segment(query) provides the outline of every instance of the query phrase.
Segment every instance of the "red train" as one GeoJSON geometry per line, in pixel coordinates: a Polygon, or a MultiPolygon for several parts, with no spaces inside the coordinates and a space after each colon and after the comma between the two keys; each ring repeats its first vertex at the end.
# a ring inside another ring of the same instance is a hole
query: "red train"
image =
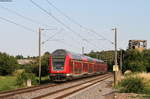
{"type": "Polygon", "coordinates": [[[107,72],[108,68],[108,65],[101,60],[95,59],[84,55],[78,54],[73,53],[63,49],[59,49],[55,51],[54,51],[51,56],[50,59],[50,79],[53,81],[62,81],[71,80],[77,78],[85,77],[88,76],[95,75],[107,72]]]}

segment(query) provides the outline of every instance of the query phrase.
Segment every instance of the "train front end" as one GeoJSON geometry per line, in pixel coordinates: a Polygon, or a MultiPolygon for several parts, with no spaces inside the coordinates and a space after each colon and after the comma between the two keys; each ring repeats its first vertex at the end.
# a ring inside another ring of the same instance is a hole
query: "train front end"
{"type": "Polygon", "coordinates": [[[53,52],[51,57],[50,58],[50,79],[53,81],[66,81],[67,79],[67,75],[69,71],[68,69],[69,59],[69,58],[66,51],[64,50],[57,50],[53,52]]]}

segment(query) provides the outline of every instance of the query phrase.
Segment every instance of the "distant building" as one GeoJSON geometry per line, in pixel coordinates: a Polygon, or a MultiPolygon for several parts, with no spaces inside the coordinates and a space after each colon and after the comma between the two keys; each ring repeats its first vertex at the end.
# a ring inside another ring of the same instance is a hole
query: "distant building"
{"type": "Polygon", "coordinates": [[[142,50],[147,49],[147,40],[129,40],[129,49],[136,49],[140,51],[144,51],[142,50]]]}
{"type": "Polygon", "coordinates": [[[33,62],[36,62],[32,59],[19,59],[17,60],[18,64],[22,65],[29,64],[33,62]]]}

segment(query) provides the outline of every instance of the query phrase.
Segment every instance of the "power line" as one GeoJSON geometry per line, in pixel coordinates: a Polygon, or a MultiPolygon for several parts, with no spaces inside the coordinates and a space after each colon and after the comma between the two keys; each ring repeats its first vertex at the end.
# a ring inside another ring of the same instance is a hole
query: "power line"
{"type": "Polygon", "coordinates": [[[59,30],[59,31],[51,36],[46,40],[41,43],[43,44],[49,41],[59,33],[63,32],[62,31],[62,29],[59,30]]]}
{"type": "Polygon", "coordinates": [[[73,23],[77,25],[81,28],[82,28],[87,31],[94,33],[98,36],[104,38],[102,39],[109,41],[112,45],[113,43],[113,42],[109,40],[105,37],[101,35],[93,30],[87,28],[80,24],[76,21],[63,12],[59,9],[53,4],[48,0],[46,0],[48,4],[54,8],[61,14],[64,16],[73,23]]]}
{"type": "Polygon", "coordinates": [[[80,48],[72,44],[69,44],[62,40],[57,40],[57,42],[59,42],[70,47],[71,47],[80,48]]]}
{"type": "Polygon", "coordinates": [[[26,20],[28,20],[28,21],[38,25],[40,25],[40,24],[47,27],[52,27],[45,24],[42,24],[39,22],[32,19],[21,14],[13,10],[0,5],[1,8],[8,11],[9,12],[14,14],[26,20]]]}
{"type": "Polygon", "coordinates": [[[19,24],[15,22],[2,17],[0,17],[0,19],[8,22],[15,25],[25,29],[26,30],[30,31],[31,32],[37,32],[32,29],[25,26],[21,24],[19,24]]]}
{"type": "MultiPolygon", "coordinates": [[[[33,4],[40,9],[46,13],[50,16],[56,21],[59,23],[72,32],[82,39],[84,39],[82,36],[73,30],[67,25],[58,19],[53,15],[51,14],[53,13],[50,13],[39,5],[32,0],[30,0],[32,4],[33,4]]],[[[84,40],[89,43],[93,46],[96,47],[98,47],[96,45],[92,44],[91,44],[92,43],[87,40],[84,40]]]]}
{"type": "Polygon", "coordinates": [[[93,32],[94,33],[98,36],[100,36],[104,39],[108,41],[109,43],[114,44],[114,43],[115,42],[111,41],[105,37],[97,33],[96,31],[92,30],[89,29],[89,31],[93,32]]]}

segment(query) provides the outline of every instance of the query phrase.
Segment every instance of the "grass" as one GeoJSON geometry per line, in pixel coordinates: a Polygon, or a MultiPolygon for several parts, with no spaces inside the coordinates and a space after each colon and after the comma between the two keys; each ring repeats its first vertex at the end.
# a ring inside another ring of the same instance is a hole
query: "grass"
{"type": "MultiPolygon", "coordinates": [[[[0,91],[4,91],[16,89],[18,88],[22,88],[22,86],[17,86],[16,83],[16,76],[0,76],[0,91]]],[[[42,77],[41,80],[41,84],[45,84],[50,82],[49,77],[50,76],[44,76],[46,77],[42,77]]],[[[36,77],[37,79],[39,78],[37,77],[36,77]]]]}
{"type": "MultiPolygon", "coordinates": [[[[49,76],[43,76],[45,77],[41,77],[41,84],[46,84],[50,82],[51,82],[49,78],[49,76]]],[[[36,79],[39,79],[39,77],[36,77],[36,79]]]]}
{"type": "Polygon", "coordinates": [[[148,98],[150,94],[150,73],[132,73],[130,74],[125,76],[124,79],[121,80],[121,81],[116,88],[117,88],[121,91],[119,92],[132,93],[147,94],[148,94],[148,98]]]}
{"type": "Polygon", "coordinates": [[[150,73],[146,73],[145,72],[136,74],[138,76],[145,79],[145,80],[150,81],[150,73]]]}
{"type": "Polygon", "coordinates": [[[4,91],[18,88],[16,85],[16,77],[14,76],[0,76],[0,91],[4,91]]]}

